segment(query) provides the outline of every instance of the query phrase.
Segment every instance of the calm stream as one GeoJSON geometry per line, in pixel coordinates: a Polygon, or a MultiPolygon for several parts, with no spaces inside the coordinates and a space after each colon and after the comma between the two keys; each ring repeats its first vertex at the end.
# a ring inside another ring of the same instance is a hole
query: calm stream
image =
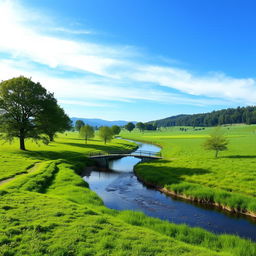
{"type": "MultiPolygon", "coordinates": [[[[223,233],[236,234],[242,237],[249,238],[256,241],[256,222],[244,216],[236,216],[219,211],[211,207],[203,207],[187,201],[180,200],[173,198],[153,189],[146,187],[138,180],[133,171],[134,166],[141,160],[133,157],[124,157],[117,160],[113,160],[109,162],[109,167],[110,171],[106,172],[99,171],[96,169],[84,174],[84,180],[89,183],[91,189],[97,193],[102,199],[107,207],[119,210],[134,210],[143,212],[149,216],[155,217],[173,222],[178,224],[183,223],[193,227],[201,227],[215,233],[223,233]]],[[[139,150],[143,150],[148,151],[159,152],[160,148],[156,146],[144,143],[139,143],[139,150]]]]}

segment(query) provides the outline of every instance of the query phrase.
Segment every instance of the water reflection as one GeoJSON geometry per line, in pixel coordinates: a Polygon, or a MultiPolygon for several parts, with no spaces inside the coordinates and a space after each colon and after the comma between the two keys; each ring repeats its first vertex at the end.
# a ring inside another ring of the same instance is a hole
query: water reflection
{"type": "MultiPolygon", "coordinates": [[[[89,183],[91,189],[95,191],[102,199],[107,207],[120,210],[128,210],[126,209],[141,211],[152,217],[156,217],[176,223],[185,223],[191,226],[198,226],[217,233],[224,233],[237,234],[243,237],[251,238],[252,240],[256,240],[256,226],[255,222],[250,222],[248,218],[244,217],[224,214],[224,213],[213,209],[209,207],[204,207],[170,197],[155,190],[148,188],[138,181],[137,177],[133,174],[133,167],[141,160],[134,157],[126,157],[116,160],[110,161],[109,166],[110,171],[102,171],[95,169],[91,169],[84,175],[84,179],[89,183]]],[[[140,148],[137,150],[143,150],[159,152],[160,148],[153,145],[142,143],[140,143],[140,148]]]]}

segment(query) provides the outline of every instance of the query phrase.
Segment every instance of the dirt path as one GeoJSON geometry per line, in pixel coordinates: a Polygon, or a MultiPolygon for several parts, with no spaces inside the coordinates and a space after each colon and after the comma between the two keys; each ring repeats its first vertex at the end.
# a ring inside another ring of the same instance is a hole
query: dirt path
{"type": "Polygon", "coordinates": [[[25,172],[18,174],[14,176],[0,181],[0,186],[7,183],[12,180],[13,180],[18,177],[25,175],[32,172],[36,170],[41,163],[42,162],[38,162],[36,163],[30,168],[25,172]]]}

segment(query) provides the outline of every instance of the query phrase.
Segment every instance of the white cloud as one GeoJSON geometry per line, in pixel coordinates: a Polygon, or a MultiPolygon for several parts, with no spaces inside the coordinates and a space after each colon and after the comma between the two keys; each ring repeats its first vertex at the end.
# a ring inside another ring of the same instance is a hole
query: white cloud
{"type": "Polygon", "coordinates": [[[169,87],[190,95],[203,96],[225,99],[228,101],[240,102],[244,102],[244,104],[255,104],[256,100],[256,80],[251,78],[240,79],[229,77],[224,74],[216,73],[212,73],[205,76],[200,77],[193,74],[185,70],[168,67],[154,66],[142,66],[131,75],[135,81],[136,80],[143,82],[149,82],[158,84],[162,86],[169,87]]]}
{"type": "Polygon", "coordinates": [[[51,29],[54,31],[66,33],[80,35],[84,35],[93,34],[93,32],[88,30],[86,30],[80,29],[82,30],[74,29],[70,29],[62,27],[56,27],[51,29]]]}
{"type": "Polygon", "coordinates": [[[65,100],[59,99],[59,101],[57,101],[61,104],[72,105],[84,106],[91,107],[104,107],[109,106],[111,105],[99,103],[93,102],[84,101],[72,100],[65,100]]]}
{"type": "Polygon", "coordinates": [[[221,101],[213,99],[204,99],[200,98],[196,99],[192,99],[188,97],[173,93],[160,91],[156,89],[142,86],[138,87],[131,84],[121,84],[108,78],[97,78],[85,76],[77,78],[62,78],[54,76],[38,70],[30,64],[25,62],[18,62],[11,60],[2,60],[0,63],[0,80],[5,80],[14,77],[22,75],[32,78],[33,81],[38,81],[48,90],[55,93],[55,96],[64,104],[74,104],[84,106],[109,106],[109,102],[113,101],[120,102],[134,102],[138,100],[152,101],[160,103],[171,104],[175,103],[178,104],[189,104],[201,106],[201,105],[214,104],[224,104],[221,101]],[[93,101],[104,101],[104,103],[99,104],[98,102],[94,105],[93,101]]]}
{"type": "Polygon", "coordinates": [[[26,58],[39,63],[55,68],[59,67],[61,68],[65,67],[93,73],[98,75],[107,76],[111,76],[107,70],[120,64],[120,60],[114,58],[111,56],[120,55],[120,53],[115,49],[91,43],[65,39],[60,38],[43,34],[34,29],[33,26],[28,23],[29,20],[25,22],[22,16],[24,12],[23,9],[9,1],[2,1],[0,4],[0,32],[1,36],[0,45],[0,52],[6,52],[11,54],[17,58],[26,58]]]}
{"type": "Polygon", "coordinates": [[[20,75],[31,77],[35,80],[40,82],[57,96],[64,104],[99,106],[96,102],[103,101],[131,102],[142,100],[169,103],[197,105],[222,104],[235,102],[239,104],[256,104],[256,80],[251,78],[239,79],[229,77],[224,74],[208,74],[204,76],[197,76],[186,70],[169,67],[142,64],[139,56],[132,46],[108,46],[90,42],[84,39],[70,39],[70,34],[85,35],[93,32],[85,30],[71,30],[62,26],[56,26],[53,22],[49,22],[50,18],[22,7],[16,2],[0,0],[0,53],[9,54],[11,59],[2,59],[0,63],[0,79],[6,79],[20,75]],[[58,71],[62,73],[75,71],[71,77],[56,75],[58,71]],[[62,37],[48,33],[54,31],[62,32],[62,37]],[[41,25],[45,20],[49,21],[46,29],[41,25]],[[44,69],[39,70],[38,64],[43,65],[44,69]],[[73,75],[78,72],[80,75],[73,75]],[[63,37],[67,33],[67,38],[63,37]]]}

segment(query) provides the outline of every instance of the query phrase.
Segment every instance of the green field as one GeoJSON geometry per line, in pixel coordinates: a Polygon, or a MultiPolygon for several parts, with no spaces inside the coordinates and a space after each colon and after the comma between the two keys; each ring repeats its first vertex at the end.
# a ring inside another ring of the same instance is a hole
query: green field
{"type": "Polygon", "coordinates": [[[18,141],[11,145],[7,143],[4,144],[0,143],[0,152],[1,150],[0,159],[1,166],[0,171],[0,181],[13,176],[20,173],[24,173],[28,172],[31,167],[37,162],[49,160],[63,159],[71,161],[76,162],[76,159],[85,158],[89,152],[100,151],[115,151],[130,150],[135,147],[130,143],[125,142],[120,140],[114,140],[106,145],[105,146],[98,138],[91,140],[86,146],[84,141],[78,137],[78,133],[66,133],[57,138],[55,142],[48,145],[40,144],[36,144],[29,140],[27,142],[27,151],[22,151],[18,150],[18,141]]]}
{"type": "MultiPolygon", "coordinates": [[[[90,141],[88,145],[78,138],[77,133],[67,133],[59,136],[53,144],[39,146],[31,142],[27,144],[28,151],[24,152],[17,150],[17,143],[10,145],[6,144],[0,146],[0,175],[2,181],[8,178],[13,178],[0,185],[0,255],[82,255],[163,255],[200,256],[222,255],[251,256],[256,255],[256,244],[235,236],[225,235],[218,236],[198,228],[190,228],[185,225],[178,225],[152,218],[147,217],[143,214],[130,211],[115,211],[104,207],[102,200],[93,192],[78,174],[90,162],[86,157],[90,151],[98,150],[103,151],[131,150],[136,145],[125,141],[115,140],[106,145],[97,139],[90,141]]],[[[168,155],[168,150],[164,150],[164,154],[168,155]]],[[[168,136],[169,132],[161,133],[168,136]]],[[[148,133],[147,136],[155,136],[148,133]]]]}
{"type": "Polygon", "coordinates": [[[187,132],[180,131],[180,127],[163,128],[159,131],[146,132],[142,133],[138,131],[128,132],[122,132],[122,136],[125,138],[151,142],[161,146],[164,159],[156,162],[139,164],[136,169],[136,173],[147,182],[161,186],[178,194],[182,194],[195,200],[207,202],[214,202],[235,209],[242,211],[248,211],[256,213],[256,125],[235,125],[221,128],[229,141],[228,151],[220,152],[219,158],[215,159],[213,151],[205,151],[202,145],[211,132],[213,128],[207,128],[200,130],[195,130],[189,126],[187,132]]]}

